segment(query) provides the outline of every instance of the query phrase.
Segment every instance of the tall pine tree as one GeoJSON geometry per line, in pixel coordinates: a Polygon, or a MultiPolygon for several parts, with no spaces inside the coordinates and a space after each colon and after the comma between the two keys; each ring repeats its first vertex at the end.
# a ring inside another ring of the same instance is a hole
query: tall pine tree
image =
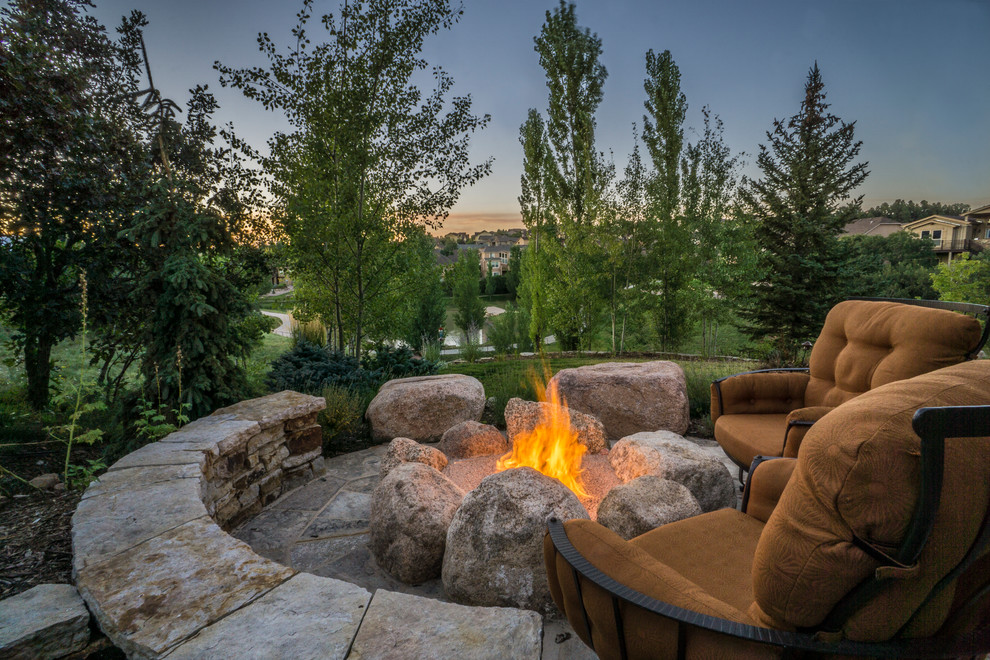
{"type": "Polygon", "coordinates": [[[759,248],[758,266],[762,276],[752,291],[751,305],[745,312],[753,338],[774,338],[786,359],[796,357],[799,343],[817,336],[829,308],[841,297],[839,272],[838,235],[849,221],[857,217],[862,196],[850,200],[851,192],[867,178],[867,163],[854,163],[862,144],[854,138],[855,122],[847,123],[829,112],[821,74],[816,63],[809,72],[800,112],[787,120],[774,120],[773,129],[767,132],[768,144],[760,146],[757,163],[763,175],[758,180],[744,179],[740,194],[742,202],[755,221],[755,237],[759,248]]]}

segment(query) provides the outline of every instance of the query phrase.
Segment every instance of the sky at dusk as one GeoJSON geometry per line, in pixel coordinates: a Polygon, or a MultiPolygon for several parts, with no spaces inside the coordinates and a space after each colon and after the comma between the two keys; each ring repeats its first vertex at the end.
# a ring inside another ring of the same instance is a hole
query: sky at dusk
{"type": "MultiPolygon", "coordinates": [[[[854,121],[871,174],[859,192],[865,196],[864,207],[899,198],[983,205],[990,201],[990,0],[577,0],[577,21],[600,36],[608,75],[597,117],[599,150],[611,156],[620,174],[632,147],[632,123],[642,126],[646,50],[670,50],[680,69],[682,89],[689,104],[686,139],[695,140],[702,125],[701,108],[707,105],[725,121],[725,141],[734,152],[746,152],[744,174],[759,176],[754,157],[774,119],[788,117],[798,112],[808,69],[818,60],[832,112],[847,121],[854,121]]],[[[454,94],[471,94],[476,112],[491,114],[490,126],[471,140],[475,162],[494,156],[493,174],[462,193],[442,232],[521,226],[517,199],[522,162],[519,128],[531,106],[545,112],[547,97],[544,74],[532,45],[547,12],[557,4],[550,0],[464,0],[464,17],[451,31],[440,33],[427,43],[423,56],[432,64],[440,65],[455,78],[454,94]]],[[[165,96],[181,102],[194,84],[207,83],[222,105],[216,120],[233,123],[239,135],[258,147],[288,123],[232,90],[220,88],[213,61],[239,68],[266,64],[255,43],[258,31],[267,31],[278,45],[288,47],[300,2],[264,0],[96,0],[95,16],[111,29],[132,9],[141,9],[150,19],[145,35],[155,81],[165,96]]],[[[338,2],[315,2],[317,14],[337,11],[338,2]]],[[[311,21],[311,37],[324,33],[311,21]]]]}

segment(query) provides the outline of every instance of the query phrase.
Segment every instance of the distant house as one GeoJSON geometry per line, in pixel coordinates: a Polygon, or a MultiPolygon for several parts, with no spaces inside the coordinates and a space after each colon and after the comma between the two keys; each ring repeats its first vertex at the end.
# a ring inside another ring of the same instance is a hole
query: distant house
{"type": "Polygon", "coordinates": [[[509,261],[511,246],[513,244],[497,244],[495,245],[486,246],[481,249],[481,261],[483,272],[487,273],[490,267],[492,275],[503,275],[509,271],[509,261]]]}
{"type": "Polygon", "coordinates": [[[857,235],[868,235],[881,236],[885,237],[902,230],[902,225],[894,220],[883,216],[879,217],[862,218],[854,220],[845,226],[842,236],[857,235]]]}
{"type": "Polygon", "coordinates": [[[445,240],[447,238],[453,239],[457,243],[461,244],[466,243],[470,241],[470,235],[465,232],[449,232],[444,236],[445,240]]]}
{"type": "Polygon", "coordinates": [[[481,231],[474,234],[473,238],[473,242],[480,244],[486,245],[491,243],[495,239],[496,235],[495,233],[487,231],[481,231]]]}
{"type": "Polygon", "coordinates": [[[983,248],[990,247],[990,203],[964,213],[962,217],[971,223],[972,227],[973,239],[983,248]]]}
{"type": "Polygon", "coordinates": [[[975,240],[975,229],[985,226],[986,220],[981,221],[980,208],[964,216],[932,215],[903,225],[904,229],[918,236],[930,238],[934,243],[934,249],[941,264],[952,262],[953,257],[965,252],[980,251],[984,245],[979,241],[975,240]]]}

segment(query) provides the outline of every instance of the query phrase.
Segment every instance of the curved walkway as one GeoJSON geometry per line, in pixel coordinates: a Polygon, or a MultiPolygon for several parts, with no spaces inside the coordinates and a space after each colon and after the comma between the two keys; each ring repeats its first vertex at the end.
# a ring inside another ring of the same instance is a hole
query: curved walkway
{"type": "Polygon", "coordinates": [[[273,312],[265,310],[261,310],[263,315],[278,319],[281,321],[281,325],[272,331],[276,335],[287,337],[292,337],[292,319],[291,315],[284,313],[273,312]]]}

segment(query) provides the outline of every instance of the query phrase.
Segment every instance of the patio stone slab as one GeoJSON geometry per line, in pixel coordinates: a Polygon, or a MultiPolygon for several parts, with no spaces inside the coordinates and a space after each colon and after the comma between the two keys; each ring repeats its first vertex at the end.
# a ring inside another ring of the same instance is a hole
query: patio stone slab
{"type": "Polygon", "coordinates": [[[288,580],[296,572],[258,556],[245,544],[231,538],[208,518],[201,518],[182,525],[101,563],[88,566],[78,573],[77,586],[104,630],[129,657],[157,657],[200,630],[288,580]]]}
{"type": "Polygon", "coordinates": [[[256,421],[262,430],[284,423],[290,420],[303,419],[318,412],[325,407],[325,399],[288,390],[256,399],[247,400],[218,410],[213,414],[217,416],[228,414],[236,415],[239,419],[256,421]]]}
{"type": "Polygon", "coordinates": [[[246,543],[257,553],[274,560],[285,560],[285,547],[296,540],[311,522],[313,512],[270,509],[249,520],[231,533],[233,537],[246,543]]]}
{"type": "Polygon", "coordinates": [[[381,479],[377,476],[374,475],[348,481],[342,488],[343,490],[371,494],[381,479]]]}
{"type": "Polygon", "coordinates": [[[543,645],[542,660],[598,660],[598,655],[582,642],[566,620],[547,618],[544,622],[543,645]]]}
{"type": "Polygon", "coordinates": [[[379,590],[375,594],[352,647],[350,660],[393,660],[399,658],[460,658],[473,660],[540,659],[543,623],[541,616],[532,611],[508,608],[469,607],[411,595],[379,590]]]}
{"type": "Polygon", "coordinates": [[[332,518],[338,518],[348,520],[366,520],[370,518],[372,496],[370,494],[341,490],[328,505],[320,515],[323,519],[332,518]]]}
{"type": "Polygon", "coordinates": [[[202,478],[202,472],[198,466],[193,464],[137,467],[121,469],[106,472],[86,489],[81,499],[86,499],[97,496],[133,489],[137,483],[142,486],[170,482],[177,479],[195,479],[199,482],[202,478]]]}
{"type": "Polygon", "coordinates": [[[201,499],[199,481],[194,479],[181,479],[170,482],[160,482],[143,485],[132,482],[132,487],[81,500],[72,519],[73,564],[75,572],[125,551],[143,542],[195,519],[209,520],[207,510],[201,499]]]}
{"type": "Polygon", "coordinates": [[[369,534],[363,533],[354,535],[297,543],[292,546],[289,555],[290,565],[297,570],[319,574],[318,570],[320,566],[361,548],[367,547],[369,540],[369,534]]]}
{"type": "Polygon", "coordinates": [[[189,443],[171,443],[155,442],[128,454],[109,467],[107,471],[138,467],[180,465],[192,464],[202,468],[205,464],[206,458],[204,452],[207,445],[216,444],[207,442],[189,443]]]}
{"type": "Polygon", "coordinates": [[[193,638],[182,644],[167,656],[171,660],[216,657],[245,658],[291,658],[297,660],[337,659],[344,660],[371,599],[371,593],[348,582],[303,574],[297,575],[253,602],[201,631],[193,638]]]}
{"type": "Polygon", "coordinates": [[[0,601],[0,657],[12,659],[22,658],[40,659],[59,658],[84,648],[90,637],[89,622],[90,616],[81,597],[73,586],[65,584],[42,584],[16,595],[0,601]]]}
{"type": "Polygon", "coordinates": [[[347,481],[343,478],[335,476],[324,476],[316,479],[277,500],[271,507],[277,509],[294,509],[310,511],[319,511],[325,507],[327,503],[347,481]]]}

